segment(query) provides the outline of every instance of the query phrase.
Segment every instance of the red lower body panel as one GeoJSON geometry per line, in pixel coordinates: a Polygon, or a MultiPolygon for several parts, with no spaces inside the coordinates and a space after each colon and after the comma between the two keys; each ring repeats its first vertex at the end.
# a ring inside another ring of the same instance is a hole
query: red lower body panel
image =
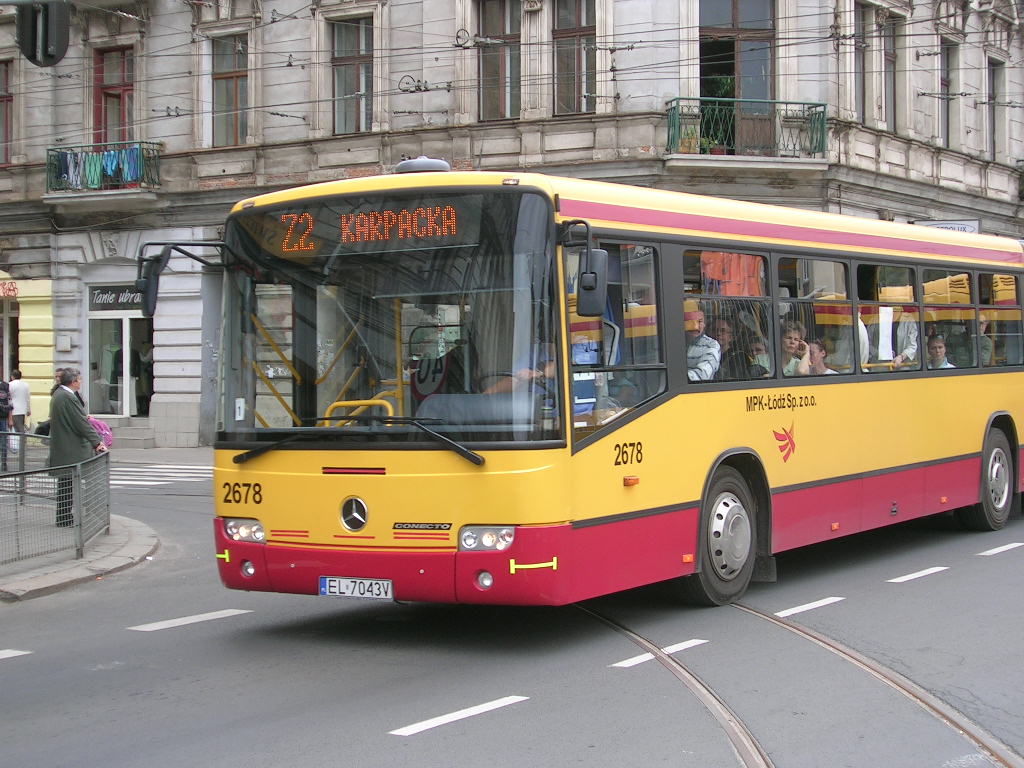
{"type": "Polygon", "coordinates": [[[220,518],[214,518],[219,574],[224,585],[234,589],[318,595],[320,575],[392,580],[395,600],[410,601],[532,605],[561,605],[692,573],[694,569],[698,510],[691,508],[631,519],[576,527],[568,524],[517,528],[514,544],[506,551],[440,552],[405,550],[364,550],[237,542],[226,538],[220,518]],[[480,586],[478,576],[486,570],[494,582],[486,589],[480,586]],[[253,576],[246,576],[241,568],[246,561],[253,565],[253,576]]]}
{"type": "Polygon", "coordinates": [[[976,456],[949,462],[908,468],[900,471],[875,474],[774,494],[772,550],[778,552],[965,506],[978,503],[981,478],[980,458],[976,456]]]}

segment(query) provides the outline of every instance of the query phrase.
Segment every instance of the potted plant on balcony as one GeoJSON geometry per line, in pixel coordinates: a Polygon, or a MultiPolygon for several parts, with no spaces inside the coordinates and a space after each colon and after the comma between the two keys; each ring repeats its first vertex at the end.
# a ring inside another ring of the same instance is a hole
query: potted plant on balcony
{"type": "Polygon", "coordinates": [[[695,126],[685,126],[681,129],[681,133],[678,145],[678,152],[685,154],[696,154],[699,150],[700,142],[698,128],[695,126]]]}
{"type": "Polygon", "coordinates": [[[701,97],[701,152],[707,154],[728,154],[735,118],[735,76],[722,74],[707,77],[703,84],[701,97]]]}

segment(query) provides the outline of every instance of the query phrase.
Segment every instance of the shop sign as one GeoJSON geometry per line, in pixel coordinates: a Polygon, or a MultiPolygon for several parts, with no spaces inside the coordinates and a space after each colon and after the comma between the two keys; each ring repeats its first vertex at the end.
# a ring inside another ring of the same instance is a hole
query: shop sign
{"type": "Polygon", "coordinates": [[[975,234],[981,233],[981,224],[980,220],[918,220],[911,223],[926,226],[975,234]]]}
{"type": "Polygon", "coordinates": [[[89,286],[89,311],[130,310],[140,310],[142,306],[142,293],[132,284],[119,285],[89,286]]]}
{"type": "Polygon", "coordinates": [[[0,281],[0,297],[7,298],[17,298],[19,294],[17,281],[9,280],[7,281],[0,281]]]}

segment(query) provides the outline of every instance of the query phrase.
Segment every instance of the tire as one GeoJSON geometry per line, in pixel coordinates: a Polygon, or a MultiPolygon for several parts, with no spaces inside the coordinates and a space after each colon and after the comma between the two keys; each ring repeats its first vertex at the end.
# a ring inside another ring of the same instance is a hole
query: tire
{"type": "Polygon", "coordinates": [[[967,529],[981,531],[994,531],[1002,529],[1006,523],[1013,505],[1016,488],[1013,456],[1009,442],[1002,430],[992,429],[985,440],[982,455],[982,472],[980,494],[980,503],[957,510],[957,516],[961,525],[967,529]]]}
{"type": "Polygon", "coordinates": [[[726,466],[720,468],[715,474],[703,503],[698,534],[698,573],[679,579],[680,594],[685,601],[692,604],[710,606],[728,604],[740,598],[749,586],[754,567],[757,541],[756,504],[746,481],[736,469],[726,466]]]}

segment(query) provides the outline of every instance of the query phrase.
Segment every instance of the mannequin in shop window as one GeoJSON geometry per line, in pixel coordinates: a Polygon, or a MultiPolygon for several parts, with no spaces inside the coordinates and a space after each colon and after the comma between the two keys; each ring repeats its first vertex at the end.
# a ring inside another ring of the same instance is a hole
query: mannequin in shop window
{"type": "Polygon", "coordinates": [[[90,412],[107,414],[112,412],[110,397],[110,385],[108,381],[103,378],[97,363],[92,363],[91,367],[89,393],[89,408],[90,412]]]}
{"type": "Polygon", "coordinates": [[[148,416],[150,400],[152,395],[153,381],[153,345],[144,341],[138,348],[132,350],[130,363],[131,373],[135,380],[135,392],[137,415],[142,416],[148,416]]]}

